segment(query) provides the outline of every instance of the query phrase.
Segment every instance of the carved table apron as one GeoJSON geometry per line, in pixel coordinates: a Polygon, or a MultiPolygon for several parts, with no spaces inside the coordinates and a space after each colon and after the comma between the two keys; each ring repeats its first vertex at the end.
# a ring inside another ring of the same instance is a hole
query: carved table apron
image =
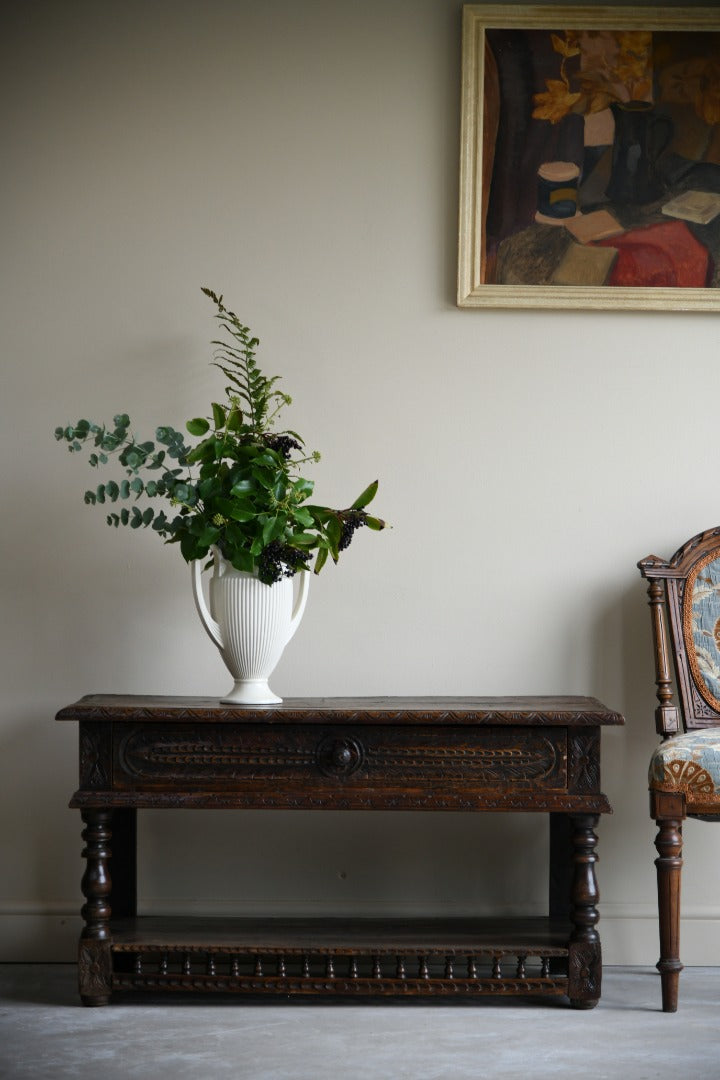
{"type": "Polygon", "coordinates": [[[79,722],[80,784],[69,805],[82,811],[85,869],[82,881],[84,926],[79,945],[80,996],[85,1005],[105,1005],[115,991],[245,992],[253,994],[442,996],[565,995],[574,1007],[592,1008],[600,998],[601,950],[598,930],[595,829],[600,814],[612,811],[600,787],[600,728],[624,722],[622,717],[590,697],[288,699],[278,706],[237,707],[202,698],[88,696],[60,711],[57,719],[79,722]],[[147,808],[239,808],[496,811],[537,811],[550,815],[549,915],[541,918],[326,919],[137,917],[136,810],[147,808]]]}

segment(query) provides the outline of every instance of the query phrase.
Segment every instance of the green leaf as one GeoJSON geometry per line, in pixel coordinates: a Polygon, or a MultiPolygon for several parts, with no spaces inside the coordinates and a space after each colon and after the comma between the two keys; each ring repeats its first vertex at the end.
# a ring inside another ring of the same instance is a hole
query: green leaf
{"type": "Polygon", "coordinates": [[[319,574],[327,560],[328,554],[328,549],[325,547],[321,547],[318,552],[313,571],[315,574],[319,574]]]}
{"type": "Polygon", "coordinates": [[[90,490],[86,490],[84,494],[84,500],[85,504],[90,505],[94,505],[97,501],[97,497],[95,492],[90,490]]]}
{"type": "Polygon", "coordinates": [[[208,525],[203,528],[198,539],[199,543],[208,548],[216,542],[220,534],[220,530],[217,526],[208,525]]]}
{"type": "Polygon", "coordinates": [[[117,482],[111,481],[106,484],[105,490],[107,497],[113,502],[117,501],[119,493],[119,488],[117,482]]]}
{"type": "Polygon", "coordinates": [[[220,405],[214,402],[212,404],[213,419],[215,430],[224,428],[226,423],[227,415],[225,409],[220,405]]]}
{"type": "Polygon", "coordinates": [[[130,425],[130,417],[126,414],[119,414],[113,417],[113,422],[116,427],[121,428],[128,428],[130,425]]]}
{"type": "Polygon", "coordinates": [[[292,510],[292,515],[293,519],[303,526],[308,528],[313,526],[314,522],[312,514],[304,507],[298,507],[292,510]]]}
{"type": "Polygon", "coordinates": [[[146,463],[146,468],[149,469],[155,470],[160,468],[164,460],[165,456],[165,451],[159,451],[153,455],[151,463],[146,463]]]}
{"type": "Polygon", "coordinates": [[[241,430],[243,426],[243,416],[241,411],[238,407],[233,407],[228,414],[226,422],[226,430],[230,432],[237,432],[241,430]]]}
{"type": "Polygon", "coordinates": [[[263,546],[266,546],[281,535],[285,531],[286,519],[285,515],[281,514],[269,518],[264,524],[262,532],[263,546]]]}
{"type": "Polygon", "coordinates": [[[337,562],[339,555],[339,545],[342,533],[342,525],[339,518],[333,516],[328,521],[326,527],[326,532],[329,543],[330,551],[334,561],[337,562]]]}
{"type": "Polygon", "coordinates": [[[310,496],[314,489],[314,482],[303,478],[300,478],[292,484],[292,489],[296,496],[297,496],[304,500],[310,496]]]}
{"type": "Polygon", "coordinates": [[[378,489],[378,481],[376,480],[367,487],[355,501],[350,508],[355,510],[364,508],[366,506],[372,501],[376,494],[378,489]]]}
{"type": "Polygon", "coordinates": [[[144,511],[142,515],[142,523],[145,528],[152,522],[154,515],[154,511],[152,507],[147,507],[144,511]]]}
{"type": "Polygon", "coordinates": [[[252,510],[243,509],[240,505],[230,504],[225,511],[224,515],[232,520],[243,523],[255,520],[257,516],[256,512],[252,510]]]}
{"type": "Polygon", "coordinates": [[[317,541],[317,536],[312,533],[306,533],[293,533],[291,541],[293,546],[306,547],[312,547],[316,545],[317,541]]]}
{"type": "Polygon", "coordinates": [[[252,573],[255,568],[255,562],[253,557],[250,553],[240,550],[233,554],[231,561],[234,568],[243,572],[252,573]]]}
{"type": "MultiPolygon", "coordinates": [[[[199,444],[187,454],[187,459],[188,464],[195,464],[200,462],[207,463],[215,460],[215,442],[214,438],[208,438],[199,444]]],[[[173,457],[173,450],[171,447],[169,453],[173,457]]]]}
{"type": "Polygon", "coordinates": [[[382,531],[386,526],[386,522],[381,519],[367,515],[365,521],[366,526],[375,531],[382,531]]]}
{"type": "Polygon", "coordinates": [[[328,521],[333,515],[333,511],[326,507],[316,505],[312,504],[305,507],[311,514],[315,522],[319,525],[321,525],[328,521]]]}
{"type": "Polygon", "coordinates": [[[186,422],[186,427],[189,433],[195,436],[201,436],[207,433],[210,427],[209,422],[204,418],[194,418],[186,422]]]}
{"type": "Polygon", "coordinates": [[[98,502],[102,504],[105,502],[105,486],[106,485],[102,484],[97,487],[96,492],[97,503],[98,502]]]}
{"type": "Polygon", "coordinates": [[[261,465],[253,465],[251,468],[251,476],[259,484],[268,491],[272,490],[275,483],[275,474],[274,469],[270,469],[266,468],[261,465]]]}
{"type": "Polygon", "coordinates": [[[199,547],[197,539],[192,534],[185,533],[180,538],[180,548],[184,559],[188,562],[190,562],[199,557],[203,557],[207,552],[198,549],[199,547]]]}

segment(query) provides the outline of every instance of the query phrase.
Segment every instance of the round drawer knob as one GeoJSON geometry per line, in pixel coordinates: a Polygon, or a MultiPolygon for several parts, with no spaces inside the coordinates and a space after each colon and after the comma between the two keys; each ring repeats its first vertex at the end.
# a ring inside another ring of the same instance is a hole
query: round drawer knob
{"type": "Polygon", "coordinates": [[[321,740],[316,750],[316,760],[319,768],[325,775],[337,777],[348,777],[363,765],[365,755],[363,746],[355,736],[336,736],[330,735],[321,740]]]}

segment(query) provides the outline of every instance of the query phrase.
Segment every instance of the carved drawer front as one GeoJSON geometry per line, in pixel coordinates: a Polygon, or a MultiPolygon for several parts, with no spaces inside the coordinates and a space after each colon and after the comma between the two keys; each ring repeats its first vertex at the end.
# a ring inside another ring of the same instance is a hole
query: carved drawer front
{"type": "Polygon", "coordinates": [[[385,783],[393,787],[432,787],[440,782],[475,789],[535,789],[561,792],[567,788],[566,729],[548,727],[541,731],[522,727],[473,728],[468,726],[407,728],[378,726],[207,724],[200,727],[178,723],[133,728],[117,725],[114,735],[114,787],[118,789],[178,787],[216,789],[248,789],[256,780],[264,785],[273,780],[284,786],[313,782],[320,787],[359,788],[385,783]]]}

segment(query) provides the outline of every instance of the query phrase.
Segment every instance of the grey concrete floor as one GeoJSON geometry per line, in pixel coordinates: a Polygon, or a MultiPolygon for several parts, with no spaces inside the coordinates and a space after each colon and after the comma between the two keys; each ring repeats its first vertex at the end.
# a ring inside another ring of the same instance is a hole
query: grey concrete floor
{"type": "Polygon", "coordinates": [[[106,1080],[198,1080],[406,1080],[483,1080],[492,1076],[510,1080],[561,1080],[581,1077],[585,1080],[681,1080],[720,1080],[720,968],[689,968],[681,975],[681,1002],[678,1014],[661,1014],[659,978],[652,968],[605,968],[602,1001],[594,1011],[573,1011],[560,1001],[386,1002],[317,1004],[186,998],[122,999],[105,1008],[84,1009],[77,1000],[73,965],[0,965],[0,1079],[5,1080],[58,1080],[97,1077],[106,1080]]]}

